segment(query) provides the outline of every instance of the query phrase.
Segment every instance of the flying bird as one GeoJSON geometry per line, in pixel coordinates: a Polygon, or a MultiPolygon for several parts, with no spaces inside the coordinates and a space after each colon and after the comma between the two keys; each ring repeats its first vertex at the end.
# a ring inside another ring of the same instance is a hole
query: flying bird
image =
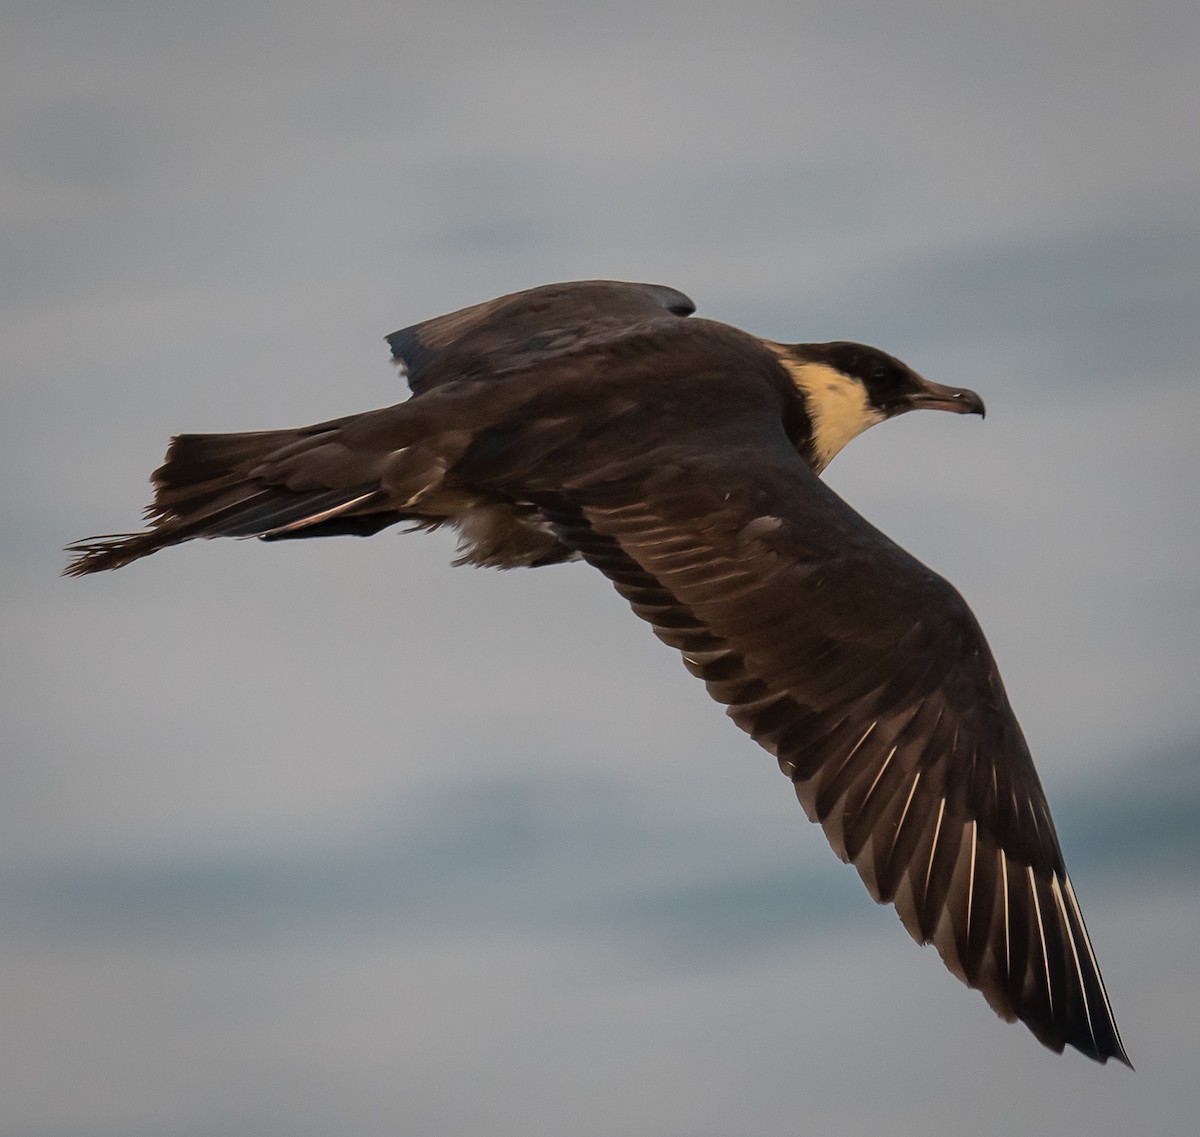
{"type": "Polygon", "coordinates": [[[505,568],[584,560],[602,572],[740,726],[775,756],[810,818],[821,824],[836,854],[855,866],[875,901],[892,904],[915,941],[934,944],[946,965],[1007,1020],[1020,1020],[1048,1047],[1129,1064],[1032,759],[982,632],[959,592],[860,517],[818,477],[843,445],[872,425],[921,408],[984,415],[979,395],[928,381],[887,353],[856,343],[781,344],[693,314],[693,301],[668,286],[589,280],[533,288],[413,325],[387,337],[413,395],[400,404],[297,429],[176,436],[154,478],[149,531],[96,538],[73,545],[72,576],[110,569],[191,538],[255,536],[270,541],[344,534],[370,535],[397,523],[459,530],[461,563],[505,568]]]}

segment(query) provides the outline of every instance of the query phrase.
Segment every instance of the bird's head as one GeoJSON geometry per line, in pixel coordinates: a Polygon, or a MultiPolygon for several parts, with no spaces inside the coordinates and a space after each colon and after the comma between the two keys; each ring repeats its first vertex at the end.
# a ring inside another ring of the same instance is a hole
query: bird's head
{"type": "Polygon", "coordinates": [[[911,410],[930,409],[985,415],[982,397],[969,389],[944,386],[925,379],[899,360],[873,347],[841,341],[821,344],[770,345],[783,364],[803,398],[812,426],[812,446],[818,472],[824,469],[846,443],[871,426],[911,410]]]}

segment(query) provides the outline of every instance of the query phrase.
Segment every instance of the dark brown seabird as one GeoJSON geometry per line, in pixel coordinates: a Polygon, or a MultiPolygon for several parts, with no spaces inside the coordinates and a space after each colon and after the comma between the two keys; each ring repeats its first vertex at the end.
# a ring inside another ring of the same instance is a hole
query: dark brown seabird
{"type": "Polygon", "coordinates": [[[582,558],[600,570],[746,732],[776,756],[810,818],[820,823],[837,855],[855,866],[875,900],[892,903],[914,940],[934,944],[948,967],[1007,1020],[1021,1019],[1044,1045],[1061,1052],[1068,1043],[1095,1060],[1128,1062],[1035,769],[983,634],[958,592],[857,515],[817,477],[846,442],[873,424],[920,407],[983,415],[978,394],[929,382],[882,351],[854,343],[777,344],[714,321],[688,318],[694,303],[670,287],[593,280],[534,288],[414,325],[387,338],[414,395],[398,405],[293,430],[175,437],[155,474],[149,532],[97,538],[73,546],[72,575],[119,567],[164,547],[198,537],[255,536],[268,540],[376,532],[399,521],[430,530],[449,523],[460,531],[460,563],[501,567],[536,566],[582,558]]]}

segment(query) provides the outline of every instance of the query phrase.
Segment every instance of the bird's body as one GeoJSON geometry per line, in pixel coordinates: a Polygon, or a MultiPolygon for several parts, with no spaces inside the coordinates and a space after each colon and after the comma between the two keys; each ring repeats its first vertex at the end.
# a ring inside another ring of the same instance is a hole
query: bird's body
{"type": "Polygon", "coordinates": [[[777,345],[723,324],[686,317],[694,308],[684,295],[660,286],[583,281],[519,293],[404,329],[388,339],[415,395],[398,405],[297,430],[177,437],[157,472],[151,531],[82,543],[71,573],[109,569],[190,537],[257,536],[269,539],[372,533],[398,522],[459,528],[462,562],[500,567],[532,566],[582,558],[603,572],[741,726],[777,757],[810,817],[821,823],[839,856],[853,862],[876,900],[893,903],[914,939],[935,944],[949,968],[1056,1051],[1068,1043],[1100,1061],[1125,1055],[1033,764],[983,635],[959,593],[850,510],[817,476],[842,445],[872,424],[917,407],[983,413],[978,395],[930,383],[882,352],[852,343],[777,345]]]}

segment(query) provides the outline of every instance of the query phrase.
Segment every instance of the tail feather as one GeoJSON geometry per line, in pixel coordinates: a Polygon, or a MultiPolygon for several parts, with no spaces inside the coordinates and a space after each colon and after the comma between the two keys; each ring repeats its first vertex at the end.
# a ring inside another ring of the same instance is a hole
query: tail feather
{"type": "Polygon", "coordinates": [[[147,532],[97,536],[67,547],[75,555],[64,574],[74,576],[118,568],[165,547],[201,537],[287,536],[309,524],[319,525],[339,515],[385,498],[377,483],[295,490],[283,485],[266,483],[254,474],[264,461],[282,450],[328,430],[329,424],[304,429],[236,434],[182,435],[173,438],[163,464],[152,476],[156,496],[145,512],[151,527],[147,532]]]}
{"type": "MultiPolygon", "coordinates": [[[[95,572],[119,568],[141,557],[148,555],[173,542],[165,538],[163,532],[150,531],[140,533],[97,536],[68,546],[66,551],[75,555],[64,570],[64,576],[81,576],[95,572]]],[[[187,539],[180,536],[177,540],[187,539]]]]}
{"type": "Polygon", "coordinates": [[[161,490],[172,487],[185,487],[225,478],[231,474],[251,468],[265,457],[304,437],[311,437],[317,430],[310,428],[306,430],[287,430],[215,434],[182,434],[172,438],[163,464],[153,475],[154,484],[161,490]]]}

